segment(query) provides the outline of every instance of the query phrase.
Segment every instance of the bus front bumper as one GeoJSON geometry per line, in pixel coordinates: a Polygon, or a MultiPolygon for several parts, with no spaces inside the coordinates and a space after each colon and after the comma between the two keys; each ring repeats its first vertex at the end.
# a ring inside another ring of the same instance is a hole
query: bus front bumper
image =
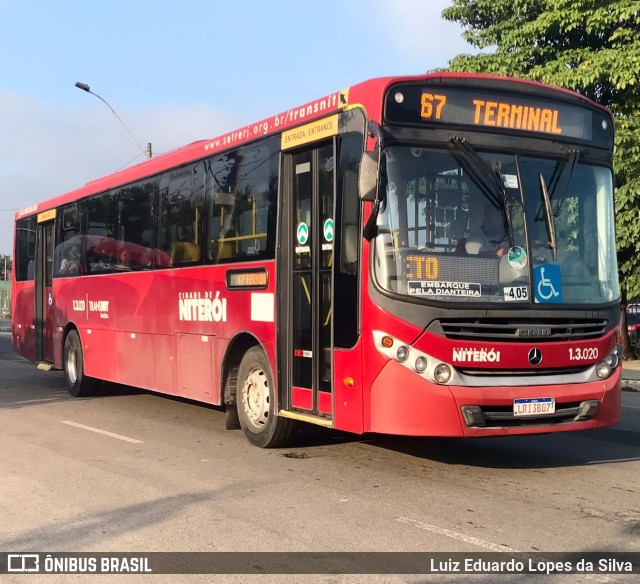
{"type": "Polygon", "coordinates": [[[468,437],[533,434],[600,428],[618,423],[620,419],[621,399],[621,366],[617,367],[606,380],[576,384],[470,387],[432,384],[394,361],[389,361],[371,386],[369,431],[398,435],[468,437]],[[552,398],[555,403],[555,412],[551,414],[522,416],[514,414],[514,400],[538,400],[552,398]]]}

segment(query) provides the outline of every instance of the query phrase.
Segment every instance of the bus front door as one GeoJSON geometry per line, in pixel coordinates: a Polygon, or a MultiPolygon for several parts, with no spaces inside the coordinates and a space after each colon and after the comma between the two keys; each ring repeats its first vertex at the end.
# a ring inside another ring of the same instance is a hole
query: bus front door
{"type": "Polygon", "coordinates": [[[48,368],[47,364],[53,364],[54,357],[53,352],[53,335],[52,324],[53,292],[52,283],[54,236],[54,220],[38,223],[36,241],[35,286],[35,315],[34,324],[35,328],[36,362],[43,364],[43,368],[48,368]]]}
{"type": "Polygon", "coordinates": [[[281,400],[283,408],[304,418],[305,414],[317,418],[318,423],[330,426],[333,415],[332,371],[333,323],[333,265],[335,165],[334,146],[332,142],[303,150],[287,153],[285,157],[285,195],[286,207],[283,224],[283,246],[280,277],[279,324],[281,367],[281,380],[286,393],[281,400]]]}

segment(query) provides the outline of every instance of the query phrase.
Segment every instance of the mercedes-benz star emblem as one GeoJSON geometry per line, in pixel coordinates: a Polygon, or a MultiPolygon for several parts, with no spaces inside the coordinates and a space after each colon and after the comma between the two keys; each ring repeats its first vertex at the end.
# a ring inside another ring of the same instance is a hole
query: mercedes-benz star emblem
{"type": "Polygon", "coordinates": [[[535,366],[539,365],[542,361],[542,353],[540,349],[536,347],[531,349],[528,354],[528,359],[531,365],[535,366]]]}

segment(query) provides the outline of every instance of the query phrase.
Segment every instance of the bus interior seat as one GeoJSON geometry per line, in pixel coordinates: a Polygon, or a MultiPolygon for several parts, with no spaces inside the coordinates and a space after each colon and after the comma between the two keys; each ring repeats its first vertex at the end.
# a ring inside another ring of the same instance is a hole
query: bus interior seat
{"type": "Polygon", "coordinates": [[[222,240],[218,240],[219,252],[219,259],[229,259],[233,257],[234,253],[234,242],[222,240]]]}
{"type": "Polygon", "coordinates": [[[210,259],[213,263],[217,263],[222,260],[226,260],[234,257],[234,249],[235,241],[231,241],[222,237],[221,239],[212,239],[210,243],[210,248],[208,254],[210,259]]]}
{"type": "Polygon", "coordinates": [[[200,261],[200,246],[190,242],[174,242],[170,253],[171,259],[171,264],[174,265],[184,263],[194,263],[200,261]]]}

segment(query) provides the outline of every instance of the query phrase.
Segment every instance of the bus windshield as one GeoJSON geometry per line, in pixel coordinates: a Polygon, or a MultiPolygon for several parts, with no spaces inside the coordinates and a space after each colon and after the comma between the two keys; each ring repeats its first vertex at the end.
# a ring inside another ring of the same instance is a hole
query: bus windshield
{"type": "Polygon", "coordinates": [[[382,169],[382,210],[378,217],[374,269],[376,281],[386,291],[429,300],[487,303],[513,302],[517,303],[594,304],[611,302],[619,298],[614,232],[612,172],[609,168],[581,162],[575,153],[563,159],[461,148],[454,150],[427,149],[410,146],[391,146],[384,150],[382,169]]]}

